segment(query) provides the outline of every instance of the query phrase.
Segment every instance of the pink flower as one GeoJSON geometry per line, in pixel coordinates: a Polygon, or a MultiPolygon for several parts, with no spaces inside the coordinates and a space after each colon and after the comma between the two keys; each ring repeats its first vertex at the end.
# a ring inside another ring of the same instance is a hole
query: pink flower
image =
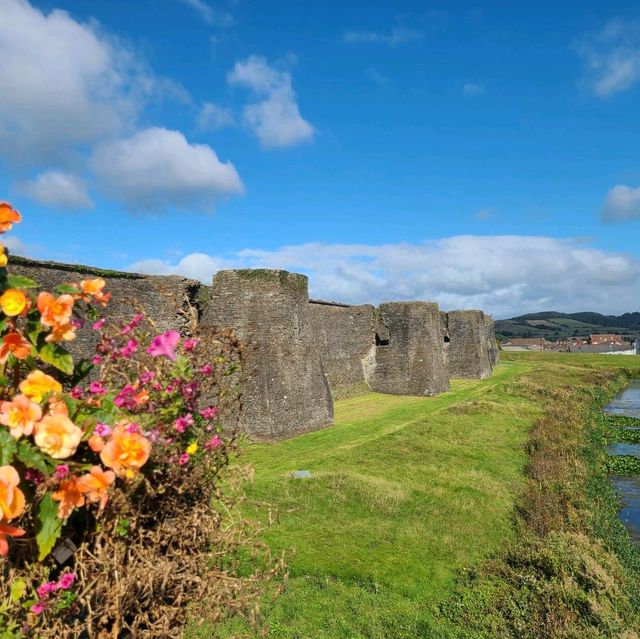
{"type": "Polygon", "coordinates": [[[98,331],[102,329],[106,323],[106,320],[107,319],[103,318],[93,323],[92,326],[93,330],[94,330],[98,331]]]}
{"type": "Polygon", "coordinates": [[[54,590],[54,586],[55,586],[54,582],[47,582],[40,585],[36,590],[39,599],[44,599],[50,595],[54,590]]]}
{"type": "Polygon", "coordinates": [[[93,394],[101,395],[106,393],[107,391],[104,387],[103,383],[100,381],[95,381],[97,382],[92,382],[89,386],[89,392],[93,394]]]}
{"type": "Polygon", "coordinates": [[[69,475],[70,469],[69,471],[69,466],[66,464],[62,464],[57,466],[56,466],[55,470],[54,475],[56,479],[63,479],[69,475]]]}
{"type": "Polygon", "coordinates": [[[77,386],[73,388],[72,388],[70,392],[71,396],[75,399],[81,399],[83,396],[84,392],[82,388],[77,386]]]}
{"type": "Polygon", "coordinates": [[[125,347],[123,347],[120,351],[121,356],[127,359],[131,357],[136,351],[139,345],[138,341],[134,339],[129,339],[125,347]]]}
{"type": "Polygon", "coordinates": [[[213,372],[213,368],[210,364],[206,364],[200,368],[200,372],[205,375],[209,375],[213,372]]]}
{"type": "Polygon", "coordinates": [[[82,328],[84,325],[84,321],[78,318],[73,318],[69,321],[73,327],[77,329],[82,328]]]}
{"type": "Polygon", "coordinates": [[[215,418],[218,414],[220,410],[216,407],[208,407],[200,411],[200,415],[206,420],[215,418]]]}
{"type": "Polygon", "coordinates": [[[185,351],[190,352],[194,350],[198,343],[198,340],[195,338],[188,338],[184,343],[184,347],[185,351]]]}
{"type": "Polygon", "coordinates": [[[176,354],[175,350],[180,339],[180,335],[178,331],[172,330],[159,335],[155,337],[151,344],[147,349],[147,353],[154,357],[159,356],[164,356],[172,361],[176,361],[176,354]]]}
{"type": "Polygon", "coordinates": [[[178,460],[178,464],[182,466],[186,465],[189,461],[191,456],[187,453],[182,453],[179,458],[178,460]]]}
{"type": "Polygon", "coordinates": [[[91,360],[93,365],[96,366],[102,363],[103,358],[99,355],[95,355],[91,360]]]}
{"type": "Polygon", "coordinates": [[[175,421],[175,426],[176,430],[180,433],[184,433],[188,427],[192,426],[194,422],[193,417],[189,412],[182,417],[177,418],[175,421]]]}
{"type": "Polygon", "coordinates": [[[141,430],[138,424],[134,422],[131,422],[126,428],[127,432],[140,434],[141,430]]]}
{"type": "Polygon", "coordinates": [[[108,425],[104,423],[98,422],[94,430],[95,434],[101,437],[106,437],[110,435],[112,431],[108,425]]]}
{"type": "Polygon", "coordinates": [[[39,615],[45,610],[45,604],[42,602],[38,602],[32,606],[31,610],[34,614],[39,615]]]}
{"type": "Polygon", "coordinates": [[[211,440],[205,443],[204,448],[209,451],[219,448],[222,444],[222,440],[218,435],[214,435],[211,440]]]}
{"type": "Polygon", "coordinates": [[[59,578],[58,584],[62,590],[68,590],[74,584],[75,580],[75,573],[65,573],[59,578]]]}
{"type": "Polygon", "coordinates": [[[40,472],[34,469],[27,469],[24,474],[24,479],[31,482],[33,485],[37,486],[41,484],[44,480],[44,475],[40,472]]]}
{"type": "Polygon", "coordinates": [[[151,371],[145,370],[140,376],[140,382],[141,384],[145,384],[153,380],[155,376],[155,374],[151,371]]]}

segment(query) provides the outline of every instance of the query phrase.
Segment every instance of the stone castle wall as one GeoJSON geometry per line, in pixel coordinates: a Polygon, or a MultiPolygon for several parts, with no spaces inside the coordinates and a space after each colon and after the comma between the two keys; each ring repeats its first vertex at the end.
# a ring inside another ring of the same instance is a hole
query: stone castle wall
{"type": "Polygon", "coordinates": [[[217,328],[233,327],[239,340],[247,344],[242,382],[244,414],[241,425],[256,438],[270,440],[326,427],[333,423],[333,401],[322,360],[319,355],[309,311],[307,276],[279,270],[256,270],[219,271],[214,278],[211,300],[203,311],[201,321],[206,326],[217,328]]]}
{"type": "MultiPolygon", "coordinates": [[[[149,276],[11,257],[11,271],[32,278],[49,291],[60,283],[101,276],[114,296],[105,313],[109,321],[126,321],[143,308],[161,331],[176,329],[186,336],[197,326],[209,335],[217,328],[233,327],[245,346],[245,368],[242,381],[244,411],[243,426],[252,438],[271,440],[323,428],[333,423],[333,398],[369,388],[379,392],[414,395],[431,395],[448,390],[450,377],[487,377],[499,360],[492,319],[481,311],[440,312],[436,304],[425,302],[391,302],[376,308],[370,305],[353,306],[308,299],[307,277],[282,271],[261,269],[218,272],[210,286],[179,276],[149,276]]],[[[92,357],[95,341],[93,331],[86,326],[70,346],[76,356],[92,357]]]]}
{"type": "Polygon", "coordinates": [[[375,367],[370,380],[371,389],[379,392],[404,395],[433,395],[449,390],[449,377],[445,366],[444,343],[440,314],[437,304],[426,302],[393,302],[382,304],[379,308],[382,320],[389,332],[388,341],[376,345],[375,367]]]}

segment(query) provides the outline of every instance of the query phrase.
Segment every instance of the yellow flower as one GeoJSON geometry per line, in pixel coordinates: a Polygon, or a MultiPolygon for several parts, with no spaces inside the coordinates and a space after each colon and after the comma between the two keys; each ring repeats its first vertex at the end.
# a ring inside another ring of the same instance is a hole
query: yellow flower
{"type": "Polygon", "coordinates": [[[186,453],[192,455],[196,453],[198,449],[198,445],[197,442],[193,442],[186,448],[186,453]]]}
{"type": "Polygon", "coordinates": [[[52,377],[39,370],[33,370],[19,386],[22,393],[37,403],[40,403],[45,395],[50,392],[54,392],[58,393],[62,391],[62,385],[52,377]]]}
{"type": "Polygon", "coordinates": [[[4,246],[5,245],[0,244],[0,267],[2,267],[6,266],[8,262],[8,258],[6,254],[6,250],[4,246]]]}
{"type": "Polygon", "coordinates": [[[0,307],[6,316],[15,316],[20,314],[27,306],[28,300],[24,292],[18,289],[7,289],[0,297],[0,307]]]}

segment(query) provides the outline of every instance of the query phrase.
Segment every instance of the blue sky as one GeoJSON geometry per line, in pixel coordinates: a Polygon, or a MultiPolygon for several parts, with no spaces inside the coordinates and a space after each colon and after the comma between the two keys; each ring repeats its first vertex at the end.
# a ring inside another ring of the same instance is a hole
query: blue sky
{"type": "Polygon", "coordinates": [[[445,308],[480,307],[501,316],[537,310],[593,310],[610,313],[638,310],[640,287],[640,102],[640,8],[633,2],[446,3],[404,2],[253,2],[249,0],[136,0],[52,1],[0,0],[0,199],[10,200],[26,217],[7,242],[14,252],[43,258],[154,273],[178,273],[208,281],[218,268],[254,266],[279,267],[309,274],[311,295],[357,303],[399,299],[435,299],[445,308]]]}

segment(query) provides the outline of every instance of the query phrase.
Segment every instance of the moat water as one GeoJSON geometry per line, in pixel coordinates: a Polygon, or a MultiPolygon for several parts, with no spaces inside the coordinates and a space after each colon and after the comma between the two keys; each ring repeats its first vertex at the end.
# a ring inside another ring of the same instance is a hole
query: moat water
{"type": "MultiPolygon", "coordinates": [[[[621,506],[618,515],[635,540],[640,543],[640,477],[630,477],[612,476],[612,481],[620,497],[621,506]]],[[[625,427],[634,430],[640,430],[640,380],[633,380],[629,387],[616,396],[609,405],[604,408],[605,413],[638,418],[638,425],[625,427]]],[[[607,450],[610,455],[625,455],[640,458],[640,444],[617,443],[609,445],[607,450]]]]}

